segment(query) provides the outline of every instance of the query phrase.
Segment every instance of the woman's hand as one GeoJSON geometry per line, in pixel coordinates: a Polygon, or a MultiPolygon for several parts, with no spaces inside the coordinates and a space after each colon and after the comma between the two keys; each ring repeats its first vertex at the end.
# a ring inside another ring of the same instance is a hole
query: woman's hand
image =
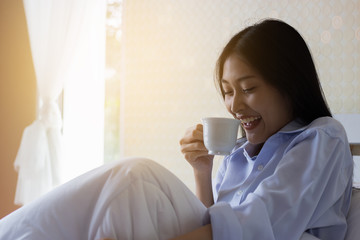
{"type": "Polygon", "coordinates": [[[214,155],[209,155],[207,150],[204,144],[203,137],[203,125],[199,124],[195,126],[188,129],[185,134],[183,138],[180,140],[181,150],[184,155],[186,160],[190,163],[193,168],[194,172],[196,188],[196,195],[202,202],[207,208],[214,204],[211,179],[212,168],[214,155]]]}
{"type": "Polygon", "coordinates": [[[203,137],[203,128],[202,124],[198,124],[190,128],[186,132],[184,136],[180,141],[181,151],[184,155],[185,158],[190,164],[193,168],[195,173],[204,174],[211,173],[213,164],[213,160],[214,156],[208,154],[208,150],[206,148],[204,144],[203,137]]]}

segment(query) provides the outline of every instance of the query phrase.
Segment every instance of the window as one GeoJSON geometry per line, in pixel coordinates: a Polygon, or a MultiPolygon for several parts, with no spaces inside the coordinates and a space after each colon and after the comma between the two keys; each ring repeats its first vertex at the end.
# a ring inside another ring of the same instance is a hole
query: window
{"type": "Polygon", "coordinates": [[[121,74],[120,70],[121,60],[121,22],[122,0],[108,0],[106,28],[106,58],[105,81],[105,108],[104,115],[105,113],[104,138],[104,162],[110,162],[119,159],[120,155],[120,94],[121,74]]]}

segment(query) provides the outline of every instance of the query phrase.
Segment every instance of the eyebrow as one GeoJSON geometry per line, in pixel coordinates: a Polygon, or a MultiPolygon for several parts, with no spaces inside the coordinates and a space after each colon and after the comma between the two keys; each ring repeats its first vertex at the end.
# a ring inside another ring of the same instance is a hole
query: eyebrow
{"type": "MultiPolygon", "coordinates": [[[[238,82],[240,82],[251,78],[255,78],[255,75],[248,75],[241,77],[235,80],[238,82]]],[[[225,79],[221,79],[221,83],[228,83],[229,85],[229,81],[225,79]]]]}

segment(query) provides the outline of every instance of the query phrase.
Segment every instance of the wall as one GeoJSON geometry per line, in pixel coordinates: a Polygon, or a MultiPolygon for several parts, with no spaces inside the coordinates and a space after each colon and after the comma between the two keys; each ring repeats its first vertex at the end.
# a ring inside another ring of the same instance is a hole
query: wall
{"type": "Polygon", "coordinates": [[[22,0],[1,0],[0,3],[0,219],[19,207],[13,204],[15,193],[17,178],[17,174],[14,169],[13,165],[21,139],[22,132],[26,126],[30,124],[35,119],[36,93],[36,88],[35,77],[33,69],[25,19],[22,0]]]}
{"type": "Polygon", "coordinates": [[[298,29],[309,45],[314,57],[325,94],[333,113],[360,113],[360,18],[360,0],[322,0],[312,1],[274,0],[270,1],[258,0],[187,0],[179,1],[157,0],[127,0],[124,5],[123,33],[125,62],[124,68],[122,110],[122,128],[123,132],[122,151],[124,156],[139,155],[149,157],[165,165],[183,180],[188,186],[193,187],[193,178],[191,169],[182,156],[178,143],[187,128],[200,122],[203,116],[228,116],[213,83],[214,65],[219,53],[230,37],[244,27],[264,18],[273,17],[281,19],[298,29]]]}
{"type": "MultiPolygon", "coordinates": [[[[125,63],[122,102],[122,156],[140,155],[152,158],[166,166],[181,178],[188,186],[192,187],[193,179],[191,170],[181,155],[178,142],[186,128],[199,122],[201,117],[212,115],[228,116],[214,87],[213,80],[213,67],[218,54],[228,38],[244,26],[265,17],[277,17],[288,22],[300,31],[308,42],[315,58],[327,98],[334,113],[360,113],[360,83],[360,0],[329,0],[307,1],[276,0],[272,1],[255,0],[196,0],[173,1],[163,0],[125,0],[124,29],[125,63]]],[[[35,119],[36,89],[22,0],[0,0],[0,218],[17,208],[13,203],[17,176],[13,166],[23,129],[35,119]]]]}

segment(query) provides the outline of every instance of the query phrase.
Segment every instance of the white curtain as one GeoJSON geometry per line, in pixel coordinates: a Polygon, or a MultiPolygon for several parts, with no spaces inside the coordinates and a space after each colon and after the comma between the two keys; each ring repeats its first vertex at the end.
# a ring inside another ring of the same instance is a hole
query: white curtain
{"type": "MultiPolygon", "coordinates": [[[[59,164],[63,161],[62,140],[62,119],[58,103],[58,99],[63,90],[64,82],[77,80],[73,76],[79,77],[74,69],[89,66],[79,63],[79,54],[83,53],[82,45],[87,39],[92,29],[89,25],[97,21],[105,26],[106,0],[23,0],[29,35],[31,49],[37,82],[38,96],[38,110],[37,119],[25,129],[14,165],[18,173],[18,180],[15,199],[15,204],[25,204],[45,193],[60,183],[59,164]]],[[[98,33],[100,41],[91,41],[99,44],[94,49],[106,48],[101,38],[106,34],[98,33]]],[[[98,62],[104,62],[104,59],[99,59],[98,62]]]]}

